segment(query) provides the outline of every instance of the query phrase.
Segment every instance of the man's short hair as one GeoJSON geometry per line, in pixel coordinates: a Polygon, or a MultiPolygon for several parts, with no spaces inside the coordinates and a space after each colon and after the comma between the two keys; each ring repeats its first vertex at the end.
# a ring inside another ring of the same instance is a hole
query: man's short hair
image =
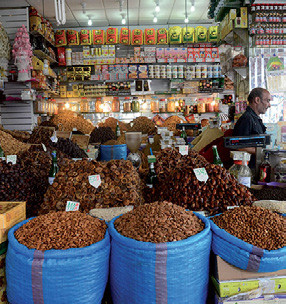
{"type": "Polygon", "coordinates": [[[255,98],[258,97],[261,99],[263,98],[263,93],[268,92],[266,89],[258,87],[259,88],[254,88],[250,93],[248,97],[248,102],[250,103],[254,102],[255,98]]]}

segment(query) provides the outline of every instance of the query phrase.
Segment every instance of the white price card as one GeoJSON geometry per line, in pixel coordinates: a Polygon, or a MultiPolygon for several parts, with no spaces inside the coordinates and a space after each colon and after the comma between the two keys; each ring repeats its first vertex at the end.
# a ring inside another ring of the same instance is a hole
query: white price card
{"type": "Polygon", "coordinates": [[[240,207],[238,206],[227,206],[227,210],[229,210],[234,209],[240,207]]]}
{"type": "Polygon", "coordinates": [[[197,169],[193,169],[193,170],[195,174],[197,179],[200,181],[206,182],[208,179],[209,178],[205,168],[195,168],[197,169]]]}
{"type": "Polygon", "coordinates": [[[54,135],[50,138],[53,143],[57,143],[58,142],[58,138],[54,135]]]}
{"type": "Polygon", "coordinates": [[[100,175],[92,175],[90,176],[89,177],[89,181],[90,185],[91,185],[96,188],[98,188],[100,186],[101,182],[101,180],[100,175]]]}
{"type": "Polygon", "coordinates": [[[11,162],[14,166],[16,164],[17,160],[17,155],[7,155],[6,158],[6,162],[8,163],[11,162]]]}
{"type": "Polygon", "coordinates": [[[180,145],[179,147],[179,151],[181,155],[188,155],[188,151],[189,147],[188,145],[180,145]]]}
{"type": "Polygon", "coordinates": [[[71,201],[67,201],[66,207],[66,211],[78,211],[79,209],[80,204],[79,202],[71,201]]]}
{"type": "Polygon", "coordinates": [[[47,150],[46,146],[42,143],[42,145],[44,152],[47,152],[47,150]]]}

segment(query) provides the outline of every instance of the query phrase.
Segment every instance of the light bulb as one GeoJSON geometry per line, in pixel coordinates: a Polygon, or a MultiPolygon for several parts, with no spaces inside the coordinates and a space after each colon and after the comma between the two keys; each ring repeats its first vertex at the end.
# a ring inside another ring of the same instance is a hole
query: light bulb
{"type": "Polygon", "coordinates": [[[187,16],[186,15],[184,22],[187,23],[189,22],[189,20],[187,16]]]}
{"type": "Polygon", "coordinates": [[[65,103],[65,108],[68,109],[70,108],[70,104],[69,103],[65,103]]]}
{"type": "Polygon", "coordinates": [[[157,23],[158,20],[156,16],[154,16],[153,21],[155,23],[157,23]]]}
{"type": "Polygon", "coordinates": [[[124,25],[126,24],[126,20],[123,16],[121,23],[124,25]]]}
{"type": "Polygon", "coordinates": [[[160,8],[159,4],[156,4],[155,11],[156,12],[160,12],[160,8]]]}
{"type": "Polygon", "coordinates": [[[195,11],[195,7],[193,3],[191,7],[191,12],[194,12],[195,11]]]}
{"type": "Polygon", "coordinates": [[[90,18],[88,21],[88,25],[91,26],[92,24],[92,20],[90,18]]]}

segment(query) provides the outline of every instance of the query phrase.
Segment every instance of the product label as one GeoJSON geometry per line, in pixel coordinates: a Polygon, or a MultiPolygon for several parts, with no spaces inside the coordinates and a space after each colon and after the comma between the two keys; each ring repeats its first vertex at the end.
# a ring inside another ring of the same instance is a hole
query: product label
{"type": "Polygon", "coordinates": [[[187,145],[180,145],[179,147],[179,151],[181,155],[188,155],[188,150],[189,146],[187,145]]]}
{"type": "Polygon", "coordinates": [[[67,201],[66,207],[65,211],[78,211],[79,209],[80,204],[79,202],[71,201],[67,201]]]}
{"type": "Polygon", "coordinates": [[[73,161],[81,161],[83,159],[81,158],[72,158],[73,161]]]}
{"type": "Polygon", "coordinates": [[[146,184],[147,187],[151,189],[153,188],[153,185],[151,184],[146,184]]]}
{"type": "Polygon", "coordinates": [[[48,180],[50,185],[52,185],[54,181],[55,177],[49,177],[49,179],[48,180]]]}
{"type": "Polygon", "coordinates": [[[42,143],[42,145],[44,152],[47,152],[47,150],[46,146],[42,143]]]}
{"type": "Polygon", "coordinates": [[[250,188],[251,184],[251,177],[243,177],[239,176],[238,178],[238,182],[247,187],[250,188]]]}
{"type": "Polygon", "coordinates": [[[240,207],[238,206],[227,206],[227,210],[229,210],[234,209],[240,207]]]}
{"type": "Polygon", "coordinates": [[[208,179],[209,178],[207,172],[205,168],[197,168],[192,170],[194,171],[194,172],[196,176],[196,178],[200,181],[206,182],[208,179]]]}
{"type": "Polygon", "coordinates": [[[89,181],[90,185],[91,185],[96,188],[98,188],[101,184],[101,180],[100,175],[93,175],[89,176],[89,181]]]}
{"type": "Polygon", "coordinates": [[[54,135],[50,138],[53,143],[57,143],[58,142],[58,138],[54,135]]]}
{"type": "Polygon", "coordinates": [[[14,166],[16,164],[17,160],[17,155],[7,155],[6,158],[6,162],[8,163],[11,162],[14,166]]]}

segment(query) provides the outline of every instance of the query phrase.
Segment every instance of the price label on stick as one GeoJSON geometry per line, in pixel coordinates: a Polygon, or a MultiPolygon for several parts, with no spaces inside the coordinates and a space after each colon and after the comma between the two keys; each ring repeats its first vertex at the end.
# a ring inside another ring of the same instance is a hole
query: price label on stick
{"type": "Polygon", "coordinates": [[[58,142],[58,138],[54,135],[50,138],[53,143],[57,143],[58,142]]]}
{"type": "Polygon", "coordinates": [[[180,145],[179,147],[179,151],[181,155],[188,155],[188,150],[189,146],[187,145],[180,145]]]}
{"type": "Polygon", "coordinates": [[[78,211],[79,209],[80,204],[79,202],[71,201],[67,201],[66,207],[66,211],[78,211]]]}
{"type": "Polygon", "coordinates": [[[100,175],[93,175],[89,176],[89,181],[90,185],[91,185],[96,188],[98,188],[101,184],[101,180],[100,175]]]}
{"type": "Polygon", "coordinates": [[[16,164],[17,160],[17,155],[7,155],[6,158],[6,162],[8,163],[11,162],[14,166],[16,164]]]}
{"type": "Polygon", "coordinates": [[[47,152],[47,150],[46,146],[42,143],[42,145],[44,152],[47,152]]]}
{"type": "Polygon", "coordinates": [[[195,174],[197,179],[200,181],[206,182],[208,179],[209,178],[205,168],[195,168],[197,169],[193,169],[193,170],[195,174]]]}

